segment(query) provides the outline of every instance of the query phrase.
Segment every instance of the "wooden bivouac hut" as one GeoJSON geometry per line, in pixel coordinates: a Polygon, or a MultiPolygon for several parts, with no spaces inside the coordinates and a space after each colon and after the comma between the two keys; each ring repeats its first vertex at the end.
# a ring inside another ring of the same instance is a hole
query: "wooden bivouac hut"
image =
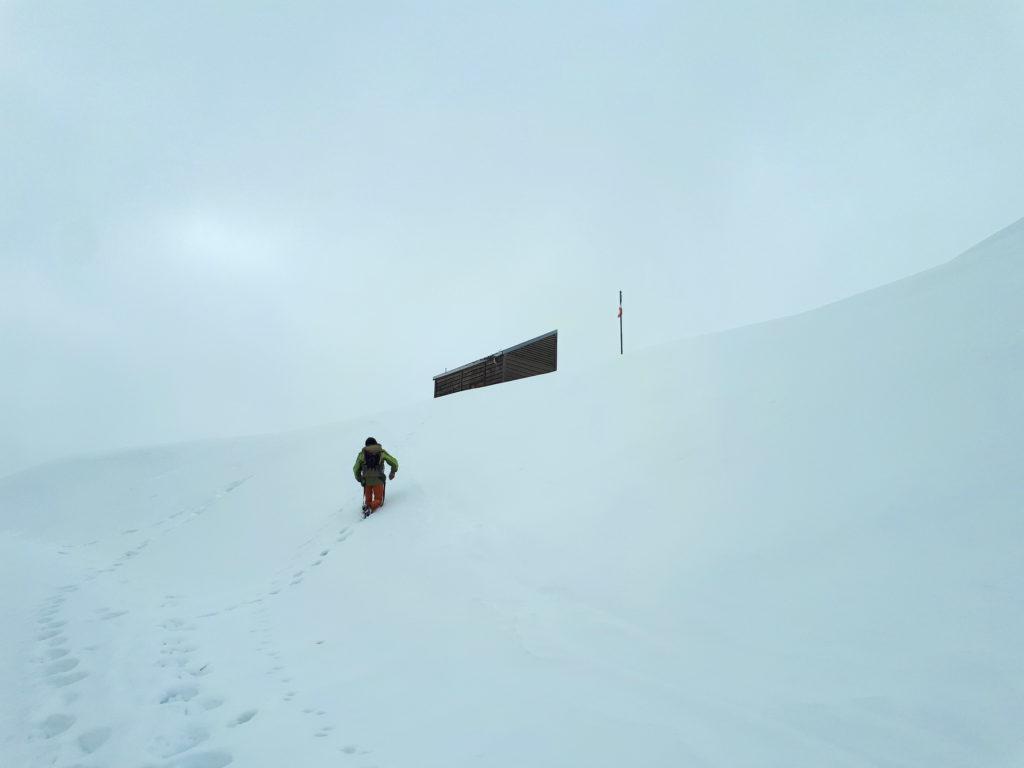
{"type": "Polygon", "coordinates": [[[557,371],[557,330],[543,335],[433,377],[435,398],[470,389],[488,386],[557,371]]]}

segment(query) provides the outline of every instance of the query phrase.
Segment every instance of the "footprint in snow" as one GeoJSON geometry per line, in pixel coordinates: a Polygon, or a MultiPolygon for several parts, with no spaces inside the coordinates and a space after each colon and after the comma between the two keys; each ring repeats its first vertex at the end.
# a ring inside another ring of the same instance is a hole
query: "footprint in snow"
{"type": "Polygon", "coordinates": [[[348,755],[365,755],[372,753],[368,750],[361,749],[357,744],[350,744],[339,748],[340,751],[348,755]]]}
{"type": "Polygon", "coordinates": [[[76,721],[75,717],[65,714],[52,714],[38,724],[37,729],[45,739],[50,739],[60,735],[67,731],[76,721]]]}
{"type": "Polygon", "coordinates": [[[185,670],[191,677],[203,677],[211,673],[210,663],[208,662],[198,666],[194,666],[185,670]]]}
{"type": "Polygon", "coordinates": [[[47,667],[44,673],[45,676],[51,676],[68,672],[78,666],[79,660],[73,657],[66,657],[52,663],[47,667]]]}
{"type": "Polygon", "coordinates": [[[68,674],[48,677],[48,681],[51,686],[57,688],[63,688],[74,684],[88,677],[88,673],[80,670],[68,674]]]}
{"type": "Polygon", "coordinates": [[[224,493],[229,493],[236,489],[248,480],[249,477],[237,480],[231,483],[224,489],[224,493]]]}
{"type": "Polygon", "coordinates": [[[151,739],[149,745],[149,752],[159,758],[169,758],[179,755],[192,749],[210,738],[210,733],[204,728],[197,726],[189,726],[174,734],[157,736],[151,739]]]}
{"type": "Polygon", "coordinates": [[[198,694],[198,690],[196,687],[187,685],[169,687],[159,698],[159,704],[166,704],[180,702],[188,702],[198,694]]]}
{"type": "Polygon", "coordinates": [[[248,723],[255,717],[258,712],[258,709],[250,709],[243,712],[229,722],[228,727],[234,727],[248,723]]]}
{"type": "Polygon", "coordinates": [[[77,739],[79,747],[84,754],[92,754],[102,747],[109,739],[112,733],[112,729],[108,727],[99,727],[81,734],[77,739]]]}

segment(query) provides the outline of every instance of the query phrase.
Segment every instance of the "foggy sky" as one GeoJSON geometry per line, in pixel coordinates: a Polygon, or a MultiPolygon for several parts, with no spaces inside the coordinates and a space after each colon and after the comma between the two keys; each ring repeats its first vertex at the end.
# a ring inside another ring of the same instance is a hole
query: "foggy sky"
{"type": "Polygon", "coordinates": [[[618,354],[617,291],[624,290],[627,350],[804,310],[936,265],[1024,215],[1024,8],[1017,2],[525,3],[0,2],[0,474],[63,455],[171,441],[285,429],[367,414],[430,396],[433,374],[558,327],[563,369],[618,354]]]}

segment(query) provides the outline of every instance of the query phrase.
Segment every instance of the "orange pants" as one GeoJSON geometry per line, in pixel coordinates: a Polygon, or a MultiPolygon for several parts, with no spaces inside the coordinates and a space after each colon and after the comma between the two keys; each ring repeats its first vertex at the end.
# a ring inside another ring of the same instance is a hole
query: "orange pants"
{"type": "Polygon", "coordinates": [[[364,486],[364,500],[367,507],[372,511],[376,510],[384,503],[385,489],[385,484],[373,485],[368,484],[364,486]]]}

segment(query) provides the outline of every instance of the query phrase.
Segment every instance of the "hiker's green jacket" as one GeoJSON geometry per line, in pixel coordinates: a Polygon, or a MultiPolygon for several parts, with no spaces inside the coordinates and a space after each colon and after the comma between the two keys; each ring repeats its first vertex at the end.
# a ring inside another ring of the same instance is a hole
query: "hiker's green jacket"
{"type": "Polygon", "coordinates": [[[371,486],[384,484],[386,475],[383,465],[386,462],[394,473],[398,471],[398,461],[379,445],[372,445],[360,450],[353,468],[353,472],[356,480],[371,486]],[[365,467],[366,451],[380,454],[381,462],[380,468],[372,469],[365,467]]]}

